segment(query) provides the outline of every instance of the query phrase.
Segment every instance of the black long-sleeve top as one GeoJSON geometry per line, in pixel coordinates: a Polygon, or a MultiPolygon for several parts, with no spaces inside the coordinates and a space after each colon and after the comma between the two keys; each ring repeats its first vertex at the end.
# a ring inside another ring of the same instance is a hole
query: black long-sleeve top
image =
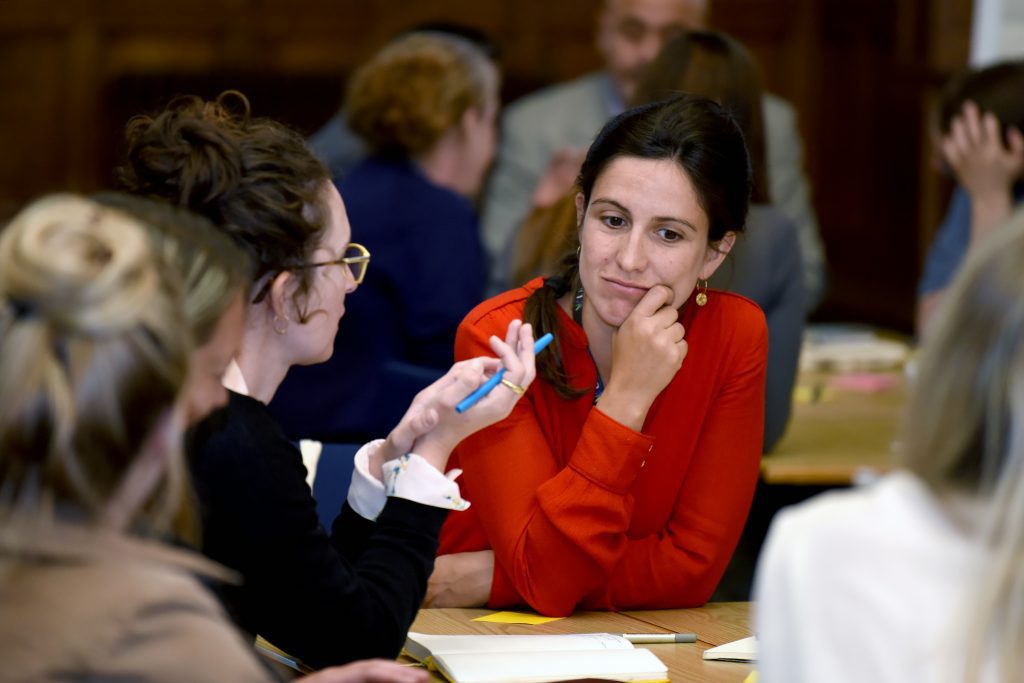
{"type": "Polygon", "coordinates": [[[242,573],[244,585],[225,589],[223,596],[227,608],[241,628],[266,639],[316,668],[373,657],[396,658],[424,597],[446,511],[399,498],[390,498],[376,522],[366,520],[345,504],[329,535],[320,526],[300,453],[260,401],[230,391],[229,404],[199,424],[190,439],[190,462],[202,516],[202,549],[207,556],[242,573]]]}

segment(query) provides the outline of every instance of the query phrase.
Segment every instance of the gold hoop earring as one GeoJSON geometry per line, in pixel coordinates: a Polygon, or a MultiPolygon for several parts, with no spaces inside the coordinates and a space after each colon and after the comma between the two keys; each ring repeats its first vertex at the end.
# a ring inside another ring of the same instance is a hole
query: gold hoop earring
{"type": "Polygon", "coordinates": [[[284,319],[284,324],[283,329],[279,328],[277,324],[281,318],[275,314],[272,322],[272,326],[275,332],[280,335],[283,335],[287,333],[287,319],[284,319]]]}
{"type": "Polygon", "coordinates": [[[708,282],[706,279],[702,281],[698,280],[697,286],[698,292],[695,298],[695,301],[698,306],[705,306],[708,300],[707,293],[708,282]]]}

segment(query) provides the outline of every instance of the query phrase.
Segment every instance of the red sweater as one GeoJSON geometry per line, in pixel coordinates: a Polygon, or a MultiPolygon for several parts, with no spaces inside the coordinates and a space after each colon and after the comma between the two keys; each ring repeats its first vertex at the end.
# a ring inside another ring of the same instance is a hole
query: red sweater
{"type": "MultiPolygon", "coordinates": [[[[711,291],[703,308],[690,301],[679,311],[689,349],[680,371],[653,403],[640,433],[609,418],[593,405],[593,390],[577,400],[561,399],[547,382],[536,380],[507,419],[466,439],[455,451],[448,465],[465,470],[460,483],[463,496],[474,502],[470,510],[450,515],[442,531],[439,555],[492,548],[496,559],[489,606],[502,607],[526,603],[542,614],[567,615],[575,609],[679,608],[701,605],[709,599],[733,552],[746,519],[758,475],[763,429],[767,332],[763,312],[749,300],[730,293],[711,291]]],[[[522,316],[526,298],[543,282],[539,279],[478,305],[460,325],[456,342],[456,359],[491,354],[487,339],[493,334],[503,338],[509,321],[522,316]]],[[[559,329],[564,365],[575,387],[595,387],[596,374],[583,329],[562,311],[559,329]]]]}

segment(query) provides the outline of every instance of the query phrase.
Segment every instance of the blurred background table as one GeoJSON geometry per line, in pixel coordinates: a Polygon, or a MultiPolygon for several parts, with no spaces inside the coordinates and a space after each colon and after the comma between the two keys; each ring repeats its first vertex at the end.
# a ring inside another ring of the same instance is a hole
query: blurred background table
{"type": "Polygon", "coordinates": [[[907,398],[907,389],[903,371],[899,369],[879,372],[838,373],[830,372],[802,372],[799,377],[790,424],[784,436],[772,453],[762,458],[761,479],[768,484],[816,485],[829,486],[854,484],[863,473],[882,473],[892,467],[891,458],[907,398]],[[853,388],[858,380],[862,388],[853,388]],[[853,382],[842,382],[845,377],[853,382]]]}

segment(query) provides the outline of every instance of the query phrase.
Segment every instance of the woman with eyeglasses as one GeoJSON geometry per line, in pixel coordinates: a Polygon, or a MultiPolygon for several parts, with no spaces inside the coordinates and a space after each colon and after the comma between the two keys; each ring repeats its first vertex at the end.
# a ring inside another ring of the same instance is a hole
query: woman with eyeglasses
{"type": "Polygon", "coordinates": [[[495,391],[471,410],[458,415],[452,407],[502,364],[511,383],[525,387],[533,380],[531,326],[513,322],[489,349],[501,359],[478,358],[459,364],[418,396],[401,422],[386,439],[369,443],[358,453],[349,496],[329,535],[319,524],[301,456],[266,408],[290,366],[320,363],[330,357],[347,296],[353,293],[366,271],[370,254],[353,242],[344,205],[327,172],[297,134],[272,121],[250,117],[247,102],[239,93],[226,93],[213,102],[190,97],[176,99],[159,116],[135,118],[128,126],[128,164],[120,170],[121,181],[134,193],[168,200],[208,217],[249,253],[253,263],[246,327],[238,352],[224,379],[230,391],[228,405],[196,427],[190,447],[191,465],[203,517],[203,550],[208,556],[244,574],[244,585],[223,595],[239,625],[316,667],[375,656],[396,657],[423,598],[440,529],[448,510],[468,507],[453,479],[443,474],[450,451],[465,436],[507,415],[518,396],[510,390],[495,391]]]}

